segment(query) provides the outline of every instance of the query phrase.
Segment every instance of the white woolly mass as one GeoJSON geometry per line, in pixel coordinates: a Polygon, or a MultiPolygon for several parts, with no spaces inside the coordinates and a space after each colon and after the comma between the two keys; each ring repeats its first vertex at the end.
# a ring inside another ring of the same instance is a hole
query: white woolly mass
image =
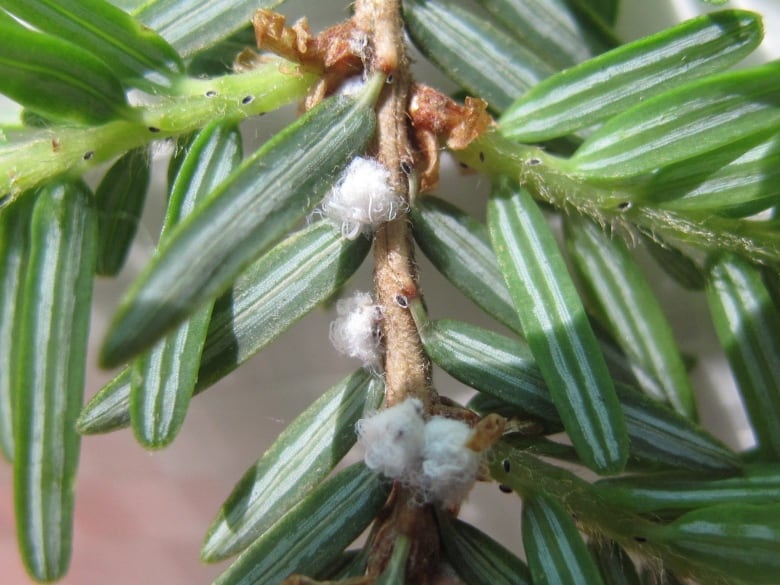
{"type": "Polygon", "coordinates": [[[463,421],[434,416],[425,424],[422,470],[420,485],[426,500],[440,502],[446,506],[456,505],[464,499],[475,482],[479,470],[481,458],[480,454],[468,448],[466,444],[472,434],[472,429],[463,421]]]}
{"type": "Polygon", "coordinates": [[[416,399],[410,399],[391,407],[377,412],[357,422],[356,426],[359,442],[365,449],[364,461],[368,468],[390,478],[411,481],[419,468],[423,449],[425,424],[422,415],[422,403],[416,399]]]}
{"type": "Polygon", "coordinates": [[[396,218],[399,212],[404,209],[404,202],[401,196],[390,187],[390,172],[376,160],[362,157],[355,157],[343,172],[339,180],[324,199],[319,210],[333,222],[341,227],[342,234],[345,238],[354,239],[359,235],[374,230],[381,224],[396,218]]]}
{"type": "Polygon", "coordinates": [[[481,455],[465,446],[473,432],[466,422],[435,416],[425,423],[422,416],[422,403],[416,399],[409,399],[401,403],[371,415],[359,421],[356,426],[360,444],[365,448],[365,463],[368,468],[392,479],[401,480],[417,491],[422,501],[440,504],[446,507],[456,506],[467,496],[477,478],[481,462],[481,455]]]}
{"type": "Polygon", "coordinates": [[[350,297],[338,301],[336,306],[338,317],[330,324],[329,337],[332,344],[336,350],[345,355],[361,360],[364,366],[376,372],[380,371],[382,363],[381,339],[379,323],[382,318],[382,310],[380,306],[374,303],[370,294],[358,291],[350,297]]]}
{"type": "Polygon", "coordinates": [[[363,75],[355,75],[344,80],[339,87],[336,93],[346,96],[355,96],[361,93],[366,83],[366,81],[363,75]]]}

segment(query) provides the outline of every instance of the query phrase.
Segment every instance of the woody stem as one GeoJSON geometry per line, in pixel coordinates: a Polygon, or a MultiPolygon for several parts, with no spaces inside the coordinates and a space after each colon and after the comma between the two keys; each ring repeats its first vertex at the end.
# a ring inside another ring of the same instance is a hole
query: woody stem
{"type": "MultiPolygon", "coordinates": [[[[398,302],[399,297],[417,297],[417,276],[410,225],[404,216],[383,225],[376,233],[374,245],[375,270],[374,275],[376,301],[384,308],[383,333],[386,348],[384,364],[386,383],[386,405],[391,406],[411,397],[419,398],[424,403],[426,412],[430,412],[435,398],[430,388],[430,363],[425,354],[415,325],[408,309],[398,302]]],[[[403,37],[399,0],[358,0],[355,5],[355,21],[358,28],[364,31],[372,42],[370,70],[384,72],[389,79],[377,106],[378,128],[373,148],[375,156],[390,172],[392,187],[409,203],[410,179],[414,165],[413,149],[410,142],[407,112],[411,82],[403,37]]]]}
{"type": "MultiPolygon", "coordinates": [[[[417,296],[417,275],[410,224],[404,216],[385,224],[377,230],[374,243],[376,301],[384,309],[383,328],[385,354],[386,406],[392,406],[412,397],[422,400],[426,412],[430,414],[436,401],[430,382],[430,363],[424,352],[418,332],[405,300],[417,296]]],[[[370,71],[382,71],[389,78],[377,105],[378,128],[373,147],[373,155],[389,170],[393,189],[409,203],[411,182],[414,175],[414,152],[410,142],[408,109],[411,81],[405,49],[399,0],[356,0],[354,23],[368,36],[372,50],[368,67],[370,71]]],[[[406,536],[412,541],[406,569],[406,583],[428,583],[437,568],[440,545],[432,509],[416,503],[411,489],[398,484],[385,511],[377,521],[366,573],[374,579],[384,570],[398,537],[406,536]]]]}

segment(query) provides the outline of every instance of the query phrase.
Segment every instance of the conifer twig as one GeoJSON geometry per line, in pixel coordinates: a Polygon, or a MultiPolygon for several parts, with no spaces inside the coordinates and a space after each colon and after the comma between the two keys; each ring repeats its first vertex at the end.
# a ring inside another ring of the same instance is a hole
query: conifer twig
{"type": "MultiPolygon", "coordinates": [[[[389,407],[410,397],[420,398],[429,414],[435,401],[430,389],[430,363],[425,355],[413,320],[407,308],[398,303],[399,296],[412,297],[417,295],[417,279],[410,225],[407,219],[403,216],[382,226],[376,233],[374,246],[375,268],[375,290],[377,301],[384,309],[383,332],[386,350],[384,367],[386,379],[386,403],[389,407]]],[[[382,0],[359,0],[355,6],[355,21],[358,28],[366,33],[371,42],[370,62],[366,64],[370,71],[383,71],[388,77],[388,83],[380,99],[377,111],[378,128],[374,146],[375,156],[390,172],[392,187],[409,203],[410,177],[414,176],[413,150],[410,141],[407,114],[411,81],[405,49],[399,2],[382,0]]]]}

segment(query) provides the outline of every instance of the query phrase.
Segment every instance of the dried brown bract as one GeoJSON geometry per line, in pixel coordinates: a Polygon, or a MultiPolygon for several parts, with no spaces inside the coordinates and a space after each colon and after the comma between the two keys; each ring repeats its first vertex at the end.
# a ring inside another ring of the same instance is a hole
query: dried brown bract
{"type": "Polygon", "coordinates": [[[417,82],[412,89],[409,110],[415,141],[420,152],[421,164],[417,164],[420,170],[420,192],[426,192],[435,189],[438,183],[440,145],[444,144],[452,150],[462,150],[496,124],[487,111],[487,104],[484,100],[468,97],[462,105],[435,89],[417,82]]]}
{"type": "Polygon", "coordinates": [[[306,19],[301,19],[291,26],[286,26],[286,16],[267,10],[258,10],[253,17],[253,24],[258,48],[273,53],[321,76],[321,80],[316,84],[306,102],[306,109],[310,108],[339,86],[343,80],[362,72],[367,55],[367,44],[364,33],[357,29],[353,21],[349,20],[333,26],[313,37],[306,19]]]}
{"type": "Polygon", "coordinates": [[[496,413],[491,413],[480,420],[473,429],[473,433],[470,439],[466,445],[467,448],[477,452],[484,452],[493,446],[502,436],[504,432],[506,424],[506,419],[496,413]]]}
{"type": "Polygon", "coordinates": [[[385,508],[376,521],[370,541],[370,551],[367,562],[366,574],[375,581],[386,568],[392,554],[393,548],[399,535],[405,535],[411,539],[411,547],[407,561],[405,579],[406,585],[427,585],[433,582],[433,576],[437,574],[441,558],[439,537],[433,507],[429,505],[420,506],[416,501],[417,497],[415,493],[397,482],[385,508]]]}

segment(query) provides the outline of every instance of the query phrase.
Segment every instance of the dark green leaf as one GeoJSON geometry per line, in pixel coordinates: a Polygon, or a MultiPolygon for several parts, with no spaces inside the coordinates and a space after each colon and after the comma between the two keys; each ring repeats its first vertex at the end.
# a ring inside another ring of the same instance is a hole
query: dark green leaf
{"type": "MultiPolygon", "coordinates": [[[[351,241],[342,238],[339,230],[327,222],[316,223],[286,239],[260,258],[238,278],[232,289],[215,303],[203,352],[195,392],[204,390],[229,373],[273,340],[314,307],[337,293],[366,257],[370,244],[364,237],[351,241]]],[[[90,400],[79,418],[79,431],[88,434],[113,431],[129,424],[130,375],[127,368],[90,400]]]]}
{"type": "MultiPolygon", "coordinates": [[[[417,243],[438,270],[467,297],[504,325],[517,333],[522,334],[520,325],[494,252],[490,244],[487,228],[480,222],[455,206],[433,196],[427,196],[418,200],[412,212],[413,228],[417,243]]],[[[603,330],[596,328],[595,332],[609,369],[614,378],[629,382],[634,382],[634,372],[641,370],[636,364],[630,364],[626,357],[603,330]]]]}
{"type": "Polygon", "coordinates": [[[365,574],[367,555],[366,549],[352,549],[346,551],[320,572],[315,575],[315,578],[320,581],[341,581],[349,579],[353,577],[360,577],[365,574]]]}
{"type": "Polygon", "coordinates": [[[404,5],[404,17],[408,33],[421,52],[455,82],[472,94],[486,100],[495,111],[502,111],[537,82],[553,73],[554,69],[542,61],[518,41],[493,22],[489,15],[471,10],[449,0],[405,0],[404,5]]]}
{"type": "Polygon", "coordinates": [[[710,263],[707,296],[715,328],[730,364],[759,446],[765,456],[769,456],[776,460],[780,455],[780,426],[777,422],[777,415],[780,410],[780,316],[762,280],[760,270],[737,257],[729,255],[715,256],[710,263]]]}
{"type": "MultiPolygon", "coordinates": [[[[564,514],[569,511],[581,527],[596,538],[613,540],[623,547],[638,551],[645,558],[657,559],[664,566],[683,573],[700,583],[716,583],[724,576],[718,571],[712,571],[706,566],[691,566],[682,555],[676,554],[655,535],[662,528],[655,522],[624,510],[601,497],[590,483],[564,468],[547,463],[520,450],[510,448],[505,442],[501,441],[492,448],[492,458],[489,462],[491,477],[521,494],[542,494],[555,502],[560,502],[565,508],[564,514]]],[[[561,581],[552,580],[548,583],[560,583],[561,581]]]]}
{"type": "Polygon", "coordinates": [[[194,77],[203,76],[210,77],[232,73],[234,62],[239,53],[248,47],[256,44],[255,32],[252,26],[247,26],[209,48],[197,54],[187,65],[188,74],[194,77]]]}
{"type": "MultiPolygon", "coordinates": [[[[648,371],[641,365],[631,360],[617,344],[613,339],[611,332],[601,325],[598,318],[591,315],[591,324],[598,339],[603,354],[609,370],[612,377],[615,382],[621,382],[631,385],[636,385],[639,378],[643,379],[649,388],[652,384],[651,377],[648,371]]],[[[662,394],[658,390],[655,394],[662,394]]],[[[657,381],[655,386],[658,387],[657,381]]]]}
{"type": "MultiPolygon", "coordinates": [[[[522,341],[513,339],[473,326],[451,321],[434,321],[420,329],[423,343],[432,360],[455,378],[483,392],[508,403],[521,411],[541,419],[548,430],[555,431],[560,423],[548,391],[542,384],[541,374],[530,359],[530,350],[522,341]]],[[[735,455],[719,442],[689,420],[637,391],[618,383],[616,387],[625,418],[630,447],[631,456],[675,467],[715,471],[734,471],[739,465],[735,455]]]]}
{"type": "Polygon", "coordinates": [[[192,144],[198,136],[198,132],[196,131],[187,134],[181,135],[177,137],[173,147],[173,151],[168,163],[166,175],[168,194],[173,189],[173,185],[179,172],[192,144]]]}
{"type": "Polygon", "coordinates": [[[486,7],[506,29],[556,69],[563,69],[595,56],[619,44],[616,38],[592,12],[575,1],[568,0],[481,0],[480,4],[486,7]]]}
{"type": "Polygon", "coordinates": [[[780,311],[780,272],[776,267],[769,266],[762,269],[762,275],[769,294],[773,301],[776,308],[780,311]]]}
{"type": "Polygon", "coordinates": [[[183,74],[183,66],[177,52],[151,28],[143,26],[123,11],[104,0],[2,0],[3,8],[45,32],[76,44],[105,62],[120,79],[140,88],[152,92],[171,88],[175,79],[183,74]]]}
{"type": "Polygon", "coordinates": [[[490,246],[487,228],[483,224],[456,207],[436,197],[427,196],[418,199],[412,212],[412,218],[415,240],[427,257],[446,278],[481,308],[500,322],[518,333],[522,330],[493,251],[490,246]]]}
{"type": "Polygon", "coordinates": [[[243,552],[233,564],[215,581],[213,585],[249,585],[261,582],[265,585],[277,585],[293,573],[316,573],[322,570],[352,542],[374,518],[384,504],[389,492],[389,484],[370,471],[362,464],[356,464],[320,485],[304,500],[284,516],[243,552]]]}
{"type": "Polygon", "coordinates": [[[761,20],[757,15],[742,11],[725,11],[701,16],[659,33],[627,44],[564,71],[541,82],[509,107],[501,118],[501,130],[506,136],[524,142],[536,142],[566,135],[598,123],[624,111],[628,107],[692,80],[728,68],[754,50],[762,40],[761,20]]]}
{"type": "Polygon", "coordinates": [[[369,384],[382,385],[381,381],[374,379],[364,370],[359,370],[331,388],[313,403],[288,426],[259,460],[245,472],[209,529],[201,551],[201,558],[207,562],[219,561],[242,551],[267,530],[323,480],[343,457],[356,441],[355,424],[365,412],[379,406],[379,400],[372,402],[368,395],[380,399],[381,394],[369,391],[369,384]]]}
{"type": "Polygon", "coordinates": [[[217,301],[212,317],[198,380],[198,388],[207,387],[226,375],[272,341],[315,307],[335,295],[363,262],[370,247],[370,242],[363,238],[352,241],[342,238],[339,230],[326,221],[312,225],[289,237],[258,260],[236,280],[232,289],[217,301]]]}
{"type": "Polygon", "coordinates": [[[780,139],[776,134],[766,139],[757,140],[753,138],[742,142],[744,148],[704,154],[663,169],[641,188],[650,201],[662,208],[680,211],[709,211],[732,217],[742,217],[752,215],[780,202],[780,139]]]}
{"type": "Polygon", "coordinates": [[[185,58],[212,46],[245,26],[250,22],[255,11],[262,8],[271,9],[281,4],[285,0],[238,0],[230,2],[215,2],[211,0],[148,0],[133,14],[136,18],[161,35],[185,58]]]}
{"type": "Polygon", "coordinates": [[[14,22],[0,21],[0,37],[3,41],[0,45],[0,92],[27,108],[47,118],[86,124],[100,124],[116,119],[133,117],[126,102],[124,90],[114,73],[105,63],[88,52],[67,41],[30,30],[14,22]]]}
{"type": "Polygon", "coordinates": [[[777,577],[780,572],[780,504],[758,506],[743,504],[730,504],[709,507],[687,513],[670,525],[659,528],[654,537],[669,546],[689,564],[698,564],[723,575],[731,582],[738,581],[753,584],[771,585],[777,583],[777,577]]]}
{"type": "MultiPolygon", "coordinates": [[[[558,423],[551,427],[545,426],[541,426],[543,423],[535,417],[517,406],[488,394],[477,392],[467,403],[468,408],[484,416],[490,413],[496,413],[508,418],[514,418],[516,422],[525,422],[523,429],[528,429],[529,436],[553,432],[558,432],[562,430],[562,426],[558,423]]],[[[433,321],[434,326],[442,325],[443,320],[433,321]]],[[[512,428],[512,432],[523,432],[523,430],[516,431],[512,428]]],[[[436,342],[432,342],[432,347],[436,347],[436,342]]],[[[466,326],[465,322],[459,325],[466,326]]],[[[436,363],[440,360],[433,360],[436,363]]]]}
{"type": "Polygon", "coordinates": [[[589,8],[609,25],[614,26],[616,22],[619,9],[619,0],[582,0],[582,4],[589,8]]]}
{"type": "Polygon", "coordinates": [[[607,500],[626,509],[643,513],[688,510],[721,504],[771,504],[780,502],[780,471],[774,463],[770,465],[754,465],[746,468],[743,475],[735,477],[702,476],[702,473],[678,472],[644,476],[640,475],[598,481],[595,485],[607,500]]]}
{"type": "Polygon", "coordinates": [[[18,327],[24,296],[24,285],[26,266],[29,254],[30,239],[29,232],[34,194],[29,192],[12,204],[0,209],[0,451],[9,462],[13,460],[14,446],[12,422],[15,398],[14,390],[15,346],[18,341],[18,327]]]}
{"type": "Polygon", "coordinates": [[[216,121],[192,135],[178,150],[169,167],[169,196],[171,200],[167,208],[163,231],[163,236],[171,231],[178,222],[188,215],[238,167],[243,156],[240,132],[234,124],[216,121]]]}
{"type": "Polygon", "coordinates": [[[76,428],[80,434],[91,434],[106,433],[121,429],[130,425],[130,414],[129,410],[130,398],[131,368],[125,367],[116,376],[93,396],[83,408],[76,422],[76,428]]]}
{"type": "Polygon", "coordinates": [[[107,172],[96,189],[95,196],[98,218],[98,251],[96,271],[97,275],[114,276],[122,269],[137,229],[144,204],[150,180],[150,153],[145,147],[127,152],[107,172]]]}
{"type": "Polygon", "coordinates": [[[457,519],[446,516],[443,512],[439,517],[440,534],[445,557],[464,581],[470,585],[530,585],[531,579],[528,567],[516,556],[497,542],[473,526],[457,519]]]}
{"type": "MultiPolygon", "coordinates": [[[[514,448],[502,440],[493,446],[488,464],[493,479],[511,488],[523,497],[528,494],[540,493],[563,504],[576,518],[578,523],[590,532],[596,532],[619,543],[635,545],[635,536],[644,532],[653,527],[652,523],[637,515],[629,513],[601,498],[589,482],[561,466],[554,465],[527,453],[521,448],[514,448]]],[[[657,552],[658,548],[650,547],[652,552],[657,552]]]]}
{"type": "MultiPolygon", "coordinates": [[[[570,161],[572,171],[586,179],[626,181],[665,166],[717,150],[717,157],[733,152],[736,157],[744,152],[743,140],[776,131],[780,125],[780,63],[771,63],[760,67],[712,76],[681,86],[639,104],[614,117],[587,139],[570,161]]],[[[710,169],[717,170],[717,158],[710,169]]]]}
{"type": "Polygon", "coordinates": [[[558,502],[544,495],[536,494],[523,498],[523,507],[522,528],[524,548],[534,583],[556,585],[604,585],[599,572],[583,540],[570,516],[558,502]]]}
{"type": "Polygon", "coordinates": [[[623,469],[628,453],[628,443],[623,416],[602,354],[549,226],[530,194],[504,180],[491,197],[488,208],[488,222],[493,245],[531,351],[552,395],[553,401],[576,450],[587,466],[602,473],[612,473],[623,469]]]}
{"type": "Polygon", "coordinates": [[[710,434],[686,418],[660,403],[630,387],[618,383],[617,388],[623,412],[629,429],[630,447],[632,455],[638,458],[680,468],[721,471],[735,471],[740,467],[739,462],[735,454],[710,434]]]}
{"type": "Polygon", "coordinates": [[[21,319],[13,357],[15,361],[14,462],[14,480],[15,506],[20,550],[27,569],[37,580],[48,581],[62,577],[70,560],[75,474],[78,461],[80,438],[74,427],[82,402],[96,242],[96,222],[91,200],[92,196],[83,184],[58,183],[43,189],[36,201],[32,215],[29,260],[27,266],[21,319]]]}
{"type": "MultiPolygon", "coordinates": [[[[136,438],[145,447],[153,449],[164,447],[173,440],[181,427],[197,380],[201,356],[208,329],[213,303],[207,303],[134,362],[131,381],[131,420],[136,438]]],[[[239,165],[242,156],[241,137],[236,126],[216,121],[200,131],[189,146],[172,186],[161,238],[162,242],[177,224],[194,210],[205,197],[239,165]]]]}
{"type": "Polygon", "coordinates": [[[705,277],[702,269],[697,262],[677,248],[668,245],[664,242],[656,241],[649,238],[643,238],[647,250],[656,261],[659,267],[683,288],[694,291],[703,290],[705,285],[705,277]]]}
{"type": "Polygon", "coordinates": [[[420,333],[426,352],[435,364],[463,383],[512,403],[531,415],[553,424],[551,431],[560,430],[560,417],[552,402],[549,391],[528,346],[519,340],[512,339],[479,327],[456,321],[446,320],[435,320],[420,328],[420,333]]]}
{"type": "Polygon", "coordinates": [[[597,543],[591,542],[591,549],[598,566],[605,585],[640,585],[639,577],[633,562],[627,553],[615,542],[597,543]]]}
{"type": "Polygon", "coordinates": [[[374,101],[384,79],[377,77],[358,98],[336,97],[326,100],[276,136],[242,164],[197,210],[178,225],[122,301],[102,349],[101,362],[107,366],[119,364],[145,349],[203,304],[227,289],[238,274],[304,217],[325,193],[352,157],[361,151],[373,134],[375,126],[374,101]]]}
{"type": "Polygon", "coordinates": [[[505,436],[502,440],[508,445],[516,449],[521,449],[524,453],[538,457],[550,458],[579,465],[581,462],[574,449],[569,445],[560,443],[541,437],[526,437],[518,433],[515,433],[505,436]]]}
{"type": "Polygon", "coordinates": [[[672,331],[658,300],[639,266],[620,236],[608,236],[601,227],[580,215],[570,214],[564,223],[566,239],[569,251],[583,280],[609,326],[612,333],[631,360],[639,366],[635,376],[640,388],[657,399],[667,402],[676,410],[692,419],[696,419],[696,407],[692,388],[672,331]]]}

